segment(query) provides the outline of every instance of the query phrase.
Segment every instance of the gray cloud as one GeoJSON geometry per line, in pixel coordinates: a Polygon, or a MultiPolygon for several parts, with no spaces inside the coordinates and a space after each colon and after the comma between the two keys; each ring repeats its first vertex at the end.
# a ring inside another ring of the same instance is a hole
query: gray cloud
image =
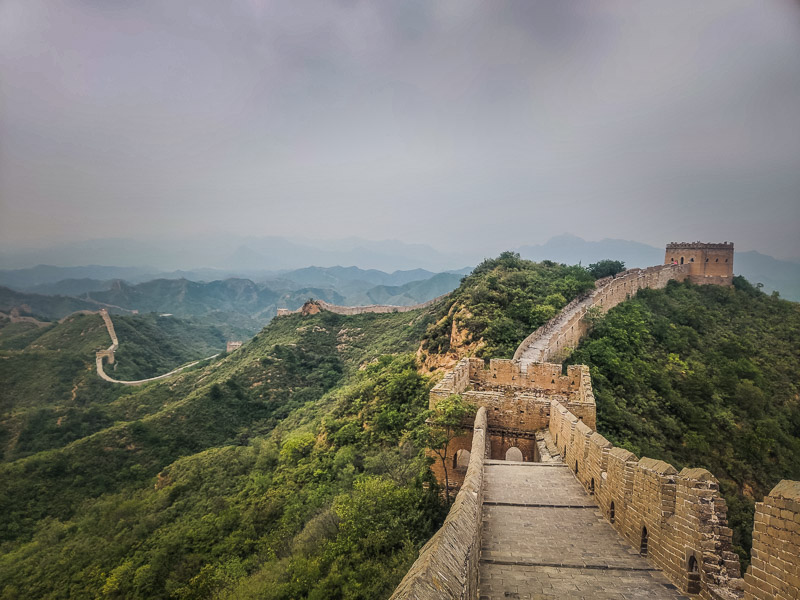
{"type": "Polygon", "coordinates": [[[800,258],[800,7],[792,1],[566,2],[265,2],[260,0],[169,2],[3,0],[0,9],[0,237],[17,244],[121,235],[180,236],[212,231],[330,238],[348,236],[401,239],[457,249],[475,244],[489,252],[570,231],[587,238],[618,237],[658,244],[673,239],[735,240],[739,247],[800,258]]]}

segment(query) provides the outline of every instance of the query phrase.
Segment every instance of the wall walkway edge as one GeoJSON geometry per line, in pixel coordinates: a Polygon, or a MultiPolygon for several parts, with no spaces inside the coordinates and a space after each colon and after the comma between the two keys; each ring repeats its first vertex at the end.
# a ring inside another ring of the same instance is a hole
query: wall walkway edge
{"type": "Polygon", "coordinates": [[[479,407],[475,419],[470,459],[464,482],[442,526],[421,550],[419,556],[392,595],[389,600],[476,600],[478,596],[478,567],[481,540],[484,462],[486,454],[487,409],[479,407]]]}

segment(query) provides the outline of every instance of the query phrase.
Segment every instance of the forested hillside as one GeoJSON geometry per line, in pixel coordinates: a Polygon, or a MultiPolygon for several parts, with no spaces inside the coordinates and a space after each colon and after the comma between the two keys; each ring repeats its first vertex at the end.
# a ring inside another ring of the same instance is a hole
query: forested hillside
{"type": "Polygon", "coordinates": [[[718,478],[728,505],[734,540],[743,559],[749,553],[754,505],[782,478],[800,480],[800,305],[762,293],[738,276],[732,288],[671,283],[663,290],[641,290],[636,298],[615,307],[603,318],[567,362],[590,365],[597,404],[598,430],[615,444],[628,448],[638,455],[666,460],[679,469],[685,466],[707,468],[718,478]]]}
{"type": "MultiPolygon", "coordinates": [[[[237,597],[338,597],[371,598],[387,596],[425,541],[438,526],[446,510],[428,476],[427,463],[408,435],[424,418],[430,381],[419,375],[412,355],[402,354],[416,348],[431,317],[426,312],[348,317],[324,313],[309,317],[294,316],[278,319],[242,349],[205,367],[138,389],[128,389],[107,402],[116,415],[103,429],[68,444],[0,465],[1,597],[203,598],[230,593],[237,597]]],[[[97,387],[120,389],[97,379],[97,387]]]]}
{"type": "MultiPolygon", "coordinates": [[[[9,313],[15,311],[24,316],[28,316],[47,321],[60,319],[80,310],[98,311],[103,306],[96,302],[67,296],[54,296],[31,293],[24,293],[0,286],[0,312],[9,313]]],[[[111,313],[125,312],[112,307],[108,307],[111,313]]]]}
{"type": "Polygon", "coordinates": [[[431,368],[450,365],[465,355],[474,355],[486,358],[510,358],[523,339],[555,315],[574,297],[593,288],[595,279],[585,268],[546,261],[539,263],[521,259],[517,253],[505,252],[497,258],[484,261],[445,300],[436,313],[436,323],[428,330],[421,346],[421,356],[431,368]]]}

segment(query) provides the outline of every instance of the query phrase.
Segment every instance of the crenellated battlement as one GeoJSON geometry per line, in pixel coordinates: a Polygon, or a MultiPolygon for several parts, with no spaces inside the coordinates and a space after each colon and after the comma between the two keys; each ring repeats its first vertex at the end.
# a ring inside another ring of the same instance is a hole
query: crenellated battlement
{"type": "Polygon", "coordinates": [[[734,246],[733,242],[709,243],[701,242],[669,242],[666,247],[667,250],[674,249],[710,249],[729,250],[733,250],[734,246]]]}

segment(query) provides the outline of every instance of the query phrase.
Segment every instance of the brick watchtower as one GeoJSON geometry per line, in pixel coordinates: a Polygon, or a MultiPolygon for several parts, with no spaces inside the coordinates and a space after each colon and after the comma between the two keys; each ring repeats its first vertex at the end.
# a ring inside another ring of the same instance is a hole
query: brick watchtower
{"type": "Polygon", "coordinates": [[[690,264],[689,280],[693,283],[700,284],[732,285],[733,271],[734,244],[727,242],[720,243],[684,242],[671,242],[666,247],[665,264],[690,264]]]}

